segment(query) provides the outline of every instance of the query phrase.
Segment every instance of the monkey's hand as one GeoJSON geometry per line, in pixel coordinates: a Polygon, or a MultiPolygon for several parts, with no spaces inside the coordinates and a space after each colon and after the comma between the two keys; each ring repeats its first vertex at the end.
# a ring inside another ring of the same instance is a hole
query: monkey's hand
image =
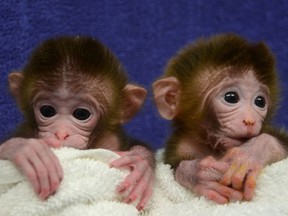
{"type": "Polygon", "coordinates": [[[224,185],[230,186],[236,190],[244,192],[244,200],[250,200],[253,198],[256,185],[256,179],[259,174],[263,168],[262,164],[254,154],[253,156],[253,151],[251,152],[247,149],[239,147],[234,147],[228,151],[222,160],[227,162],[231,164],[229,169],[224,175],[220,182],[224,185]]]}
{"type": "Polygon", "coordinates": [[[135,200],[139,198],[139,202],[136,207],[140,211],[145,208],[146,205],[150,199],[152,195],[155,176],[154,175],[154,157],[152,152],[142,146],[133,146],[130,151],[120,152],[116,152],[122,157],[119,159],[117,159],[111,162],[109,166],[117,168],[124,167],[128,167],[131,171],[131,172],[118,187],[117,190],[121,194],[125,192],[130,189],[128,196],[124,200],[125,203],[131,203],[135,201],[135,200]]]}
{"type": "Polygon", "coordinates": [[[243,194],[236,190],[220,183],[219,182],[223,175],[229,168],[229,164],[228,163],[215,160],[213,157],[209,156],[203,159],[189,160],[184,160],[180,163],[175,172],[175,178],[178,183],[187,188],[193,191],[196,195],[203,196],[219,204],[224,204],[230,201],[237,201],[243,199],[243,194]]]}
{"type": "Polygon", "coordinates": [[[229,185],[236,190],[243,191],[245,200],[251,200],[254,195],[256,184],[256,180],[262,169],[268,164],[278,161],[282,159],[286,156],[286,152],[283,148],[278,140],[272,136],[268,134],[263,133],[256,137],[250,139],[245,143],[243,145],[230,149],[221,160],[230,164],[230,167],[223,177],[220,182],[224,185],[229,185]]]}
{"type": "Polygon", "coordinates": [[[12,138],[3,143],[0,147],[0,158],[9,160],[13,162],[19,170],[23,172],[30,182],[36,194],[43,200],[47,198],[51,195],[55,193],[63,177],[63,171],[59,161],[50,148],[51,147],[60,147],[60,143],[55,139],[34,139],[16,138],[12,138]]]}

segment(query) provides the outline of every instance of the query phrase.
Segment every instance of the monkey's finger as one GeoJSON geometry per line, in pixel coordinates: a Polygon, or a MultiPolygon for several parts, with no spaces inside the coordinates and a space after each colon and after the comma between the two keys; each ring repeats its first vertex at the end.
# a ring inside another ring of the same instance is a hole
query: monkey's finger
{"type": "Polygon", "coordinates": [[[114,151],[115,153],[121,156],[124,156],[122,155],[129,153],[126,151],[114,151]]]}
{"type": "Polygon", "coordinates": [[[45,166],[38,157],[34,156],[32,161],[31,159],[30,163],[32,164],[36,171],[36,174],[40,184],[39,197],[44,200],[45,199],[50,195],[50,191],[51,191],[49,179],[47,168],[45,166]]]}
{"type": "MultiPolygon", "coordinates": [[[[45,147],[47,147],[47,149],[51,151],[46,145],[39,145],[39,143],[37,143],[33,145],[34,149],[30,152],[29,161],[32,165],[36,171],[36,173],[38,180],[40,184],[39,198],[43,199],[47,198],[51,193],[50,181],[49,172],[45,163],[46,162],[47,163],[46,159],[47,155],[44,155],[46,154],[42,152],[45,152],[45,147]]],[[[51,166],[51,162],[52,161],[47,162],[50,163],[49,166],[51,166]]]]}
{"type": "MultiPolygon", "coordinates": [[[[63,178],[63,169],[58,158],[57,157],[51,150],[50,148],[46,150],[43,151],[47,154],[48,154],[48,155],[53,162],[57,172],[58,177],[62,180],[63,178]]],[[[58,141],[55,142],[59,143],[58,141]]],[[[50,146],[49,143],[48,146],[50,146]]]]}
{"type": "Polygon", "coordinates": [[[16,157],[15,157],[13,161],[15,164],[22,172],[27,178],[31,184],[36,194],[39,194],[40,192],[40,185],[39,181],[37,177],[36,171],[32,165],[28,160],[29,156],[27,159],[24,155],[20,155],[16,157]]]}
{"type": "Polygon", "coordinates": [[[44,193],[43,195],[43,188],[45,188],[49,187],[49,181],[46,175],[46,169],[44,165],[38,156],[37,151],[37,143],[39,146],[39,143],[34,140],[29,140],[31,141],[28,147],[22,149],[21,154],[18,154],[18,157],[15,159],[16,161],[17,166],[24,170],[25,173],[33,187],[36,192],[41,199],[44,199],[46,194],[44,193]]]}
{"type": "Polygon", "coordinates": [[[146,206],[150,199],[153,193],[154,177],[153,173],[150,177],[150,179],[145,191],[136,207],[139,211],[143,210],[146,206]]]}
{"type": "Polygon", "coordinates": [[[47,157],[41,157],[41,159],[45,166],[47,170],[49,179],[50,187],[50,194],[54,193],[57,189],[59,187],[60,183],[63,178],[63,175],[62,168],[59,163],[58,158],[57,159],[55,155],[54,158],[51,154],[50,158],[48,154],[47,157]],[[60,170],[62,171],[59,171],[60,170]]]}
{"type": "Polygon", "coordinates": [[[254,170],[256,171],[251,171],[247,176],[246,183],[245,181],[244,194],[244,199],[249,201],[252,200],[253,196],[254,196],[256,185],[256,179],[260,172],[260,170],[254,170]]]}
{"type": "Polygon", "coordinates": [[[63,168],[59,168],[59,166],[61,167],[60,163],[58,159],[54,154],[51,149],[47,146],[43,145],[42,146],[38,145],[40,149],[37,149],[38,158],[42,163],[36,161],[36,158],[34,162],[34,163],[38,163],[42,165],[43,166],[34,165],[36,169],[40,176],[37,177],[40,179],[41,186],[41,190],[40,197],[45,198],[46,198],[50,195],[55,192],[58,187],[63,176],[62,177],[61,172],[59,176],[58,170],[63,168]],[[48,180],[48,186],[47,183],[47,178],[48,180]]]}
{"type": "MultiPolygon", "coordinates": [[[[63,178],[63,169],[61,164],[58,158],[51,150],[50,148],[49,151],[46,152],[49,157],[52,162],[53,160],[53,164],[56,170],[56,173],[59,179],[62,180],[63,178]]],[[[46,164],[50,162],[48,161],[50,160],[46,161],[46,164]]]]}
{"type": "Polygon", "coordinates": [[[123,183],[120,184],[117,189],[118,193],[123,193],[128,190],[131,186],[138,182],[148,168],[148,164],[146,163],[138,163],[135,167],[133,171],[124,179],[123,183]]]}
{"type": "Polygon", "coordinates": [[[239,201],[243,199],[243,193],[227,186],[223,185],[220,184],[215,182],[211,182],[210,186],[211,188],[212,189],[220,194],[225,197],[229,199],[229,201],[236,202],[234,201],[239,201]]]}
{"type": "Polygon", "coordinates": [[[231,183],[233,188],[237,190],[241,190],[243,187],[244,181],[248,171],[248,164],[244,163],[245,164],[241,164],[241,166],[239,168],[234,174],[231,178],[231,183]]]}
{"type": "Polygon", "coordinates": [[[144,195],[141,199],[139,203],[137,204],[136,208],[140,211],[144,209],[152,196],[153,192],[152,188],[150,188],[146,190],[144,195]]]}
{"type": "Polygon", "coordinates": [[[60,143],[56,138],[46,138],[42,140],[50,147],[57,148],[62,147],[61,141],[60,143]]]}
{"type": "Polygon", "coordinates": [[[140,155],[136,154],[128,154],[126,155],[125,155],[118,159],[113,160],[110,164],[111,167],[116,167],[120,168],[118,167],[129,166],[127,165],[132,164],[139,161],[143,160],[143,159],[140,155]]]}
{"type": "Polygon", "coordinates": [[[213,190],[208,189],[204,189],[201,193],[202,193],[202,195],[208,199],[213,201],[219,204],[225,204],[229,202],[229,200],[224,196],[213,190]]]}
{"type": "Polygon", "coordinates": [[[236,171],[239,167],[239,164],[235,163],[233,163],[229,168],[227,172],[225,173],[223,177],[220,181],[221,184],[229,186],[227,185],[231,185],[232,181],[232,177],[236,171]]]}
{"type": "Polygon", "coordinates": [[[148,171],[147,173],[146,171],[145,175],[141,175],[143,176],[138,180],[136,184],[134,184],[132,189],[129,194],[125,199],[124,202],[127,203],[131,203],[135,201],[136,199],[140,197],[141,198],[144,193],[144,192],[149,185],[148,183],[149,183],[152,173],[148,171]]]}

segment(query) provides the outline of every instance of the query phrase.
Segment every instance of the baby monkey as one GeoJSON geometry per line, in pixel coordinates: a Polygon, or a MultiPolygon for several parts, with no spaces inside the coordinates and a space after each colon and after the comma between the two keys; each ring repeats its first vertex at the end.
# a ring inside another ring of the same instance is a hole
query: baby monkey
{"type": "Polygon", "coordinates": [[[169,163],[175,171],[175,178],[180,184],[196,193],[216,202],[222,204],[232,201],[251,200],[254,194],[257,177],[262,169],[267,165],[285,158],[287,154],[288,137],[285,132],[272,127],[270,121],[279,100],[277,77],[274,58],[270,51],[264,43],[250,43],[241,37],[233,34],[222,34],[206,39],[201,39],[183,49],[169,61],[164,76],[153,84],[155,102],[162,117],[168,120],[172,120],[174,130],[169,138],[165,152],[165,163],[169,163]]]}
{"type": "Polygon", "coordinates": [[[127,83],[126,73],[119,61],[108,48],[93,38],[81,36],[64,36],[46,40],[36,48],[22,72],[14,72],[9,75],[9,81],[10,89],[25,117],[24,122],[15,133],[12,138],[0,145],[0,158],[10,160],[27,176],[35,191],[41,199],[46,199],[56,191],[63,177],[62,167],[50,147],[59,147],[63,146],[81,149],[102,148],[115,151],[122,157],[111,162],[111,167],[127,167],[132,171],[117,188],[118,192],[123,193],[129,189],[130,191],[123,202],[130,203],[139,198],[138,209],[143,209],[151,197],[154,178],[154,162],[153,153],[143,144],[138,141],[132,141],[126,137],[122,129],[122,124],[131,119],[140,108],[146,97],[146,90],[138,86],[127,83]]]}

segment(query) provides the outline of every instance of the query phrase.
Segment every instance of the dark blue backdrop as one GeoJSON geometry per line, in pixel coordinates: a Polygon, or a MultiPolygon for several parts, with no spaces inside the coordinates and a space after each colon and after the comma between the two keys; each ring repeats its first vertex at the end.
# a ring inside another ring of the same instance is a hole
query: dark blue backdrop
{"type": "Polygon", "coordinates": [[[277,58],[277,65],[279,70],[283,92],[281,106],[274,123],[280,126],[288,125],[287,109],[288,79],[286,71],[288,70],[287,60],[288,48],[288,1],[282,0],[185,0],[116,0],[112,1],[98,0],[83,1],[63,0],[41,0],[37,1],[27,0],[0,0],[0,7],[0,112],[0,139],[4,137],[15,128],[16,124],[21,120],[21,116],[7,89],[7,74],[12,70],[21,69],[33,48],[42,40],[56,35],[69,34],[91,35],[98,38],[114,51],[129,72],[129,79],[149,89],[149,96],[142,110],[126,127],[129,133],[150,143],[156,149],[162,147],[169,130],[169,122],[162,120],[159,116],[152,101],[151,84],[162,73],[167,61],[177,50],[196,38],[222,32],[234,32],[240,34],[253,41],[263,40],[270,46],[277,58]]]}

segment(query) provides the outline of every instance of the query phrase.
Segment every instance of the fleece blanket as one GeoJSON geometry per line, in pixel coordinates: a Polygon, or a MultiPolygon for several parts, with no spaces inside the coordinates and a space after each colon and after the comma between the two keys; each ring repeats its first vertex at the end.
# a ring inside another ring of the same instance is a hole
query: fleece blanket
{"type": "Polygon", "coordinates": [[[121,202],[121,197],[115,192],[117,186],[125,177],[130,171],[109,168],[109,161],[120,157],[111,151],[101,149],[93,150],[79,150],[68,148],[63,148],[54,151],[60,160],[64,170],[64,178],[58,190],[55,194],[45,201],[40,201],[34,193],[32,188],[25,178],[14,166],[10,161],[0,160],[0,215],[9,216],[75,216],[83,215],[87,216],[108,215],[142,216],[196,215],[222,215],[236,216],[243,215],[247,216],[262,215],[288,215],[288,177],[287,173],[288,167],[288,159],[275,163],[265,168],[259,177],[255,197],[251,202],[238,202],[225,205],[218,205],[202,197],[197,197],[174,181],[173,174],[170,166],[162,163],[162,158],[163,150],[159,150],[156,155],[157,160],[156,173],[156,180],[154,188],[154,193],[145,211],[139,212],[135,209],[136,203],[128,205],[121,202]]]}

